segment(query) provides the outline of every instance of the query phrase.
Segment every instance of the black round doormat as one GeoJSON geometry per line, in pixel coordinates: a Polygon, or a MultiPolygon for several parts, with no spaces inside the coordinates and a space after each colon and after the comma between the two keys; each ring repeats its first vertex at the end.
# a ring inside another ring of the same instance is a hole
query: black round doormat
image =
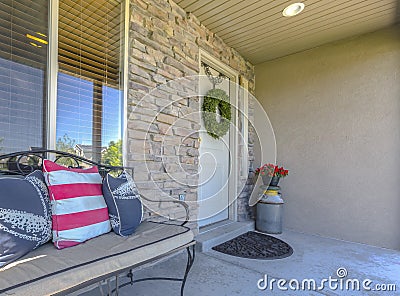
{"type": "Polygon", "coordinates": [[[253,259],[260,259],[267,260],[284,258],[292,255],[293,251],[292,247],[283,241],[277,238],[264,234],[250,231],[235,238],[225,242],[212,248],[214,250],[226,254],[238,257],[253,259]]]}

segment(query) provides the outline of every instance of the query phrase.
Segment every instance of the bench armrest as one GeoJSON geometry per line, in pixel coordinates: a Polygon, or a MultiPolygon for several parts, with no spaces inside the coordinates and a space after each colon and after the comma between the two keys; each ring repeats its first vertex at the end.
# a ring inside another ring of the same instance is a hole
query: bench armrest
{"type": "Polygon", "coordinates": [[[176,200],[157,200],[151,199],[142,195],[140,195],[142,199],[150,202],[159,203],[172,203],[177,204],[185,209],[185,220],[179,225],[183,226],[188,223],[189,219],[189,208],[188,204],[182,201],[176,200]]]}

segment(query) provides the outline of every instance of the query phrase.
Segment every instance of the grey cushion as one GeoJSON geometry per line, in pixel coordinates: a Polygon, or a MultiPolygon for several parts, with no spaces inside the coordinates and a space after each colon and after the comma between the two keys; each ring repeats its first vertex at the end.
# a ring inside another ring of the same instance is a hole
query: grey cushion
{"type": "Polygon", "coordinates": [[[127,172],[123,172],[117,179],[109,174],[107,174],[103,181],[103,193],[109,212],[111,225],[115,233],[122,236],[127,236],[133,234],[136,228],[138,227],[142,220],[143,210],[139,193],[131,176],[127,172]]]}
{"type": "Polygon", "coordinates": [[[35,171],[24,178],[6,177],[0,178],[0,267],[8,264],[23,256],[34,249],[51,239],[51,215],[49,199],[47,188],[44,182],[44,177],[42,171],[35,171]]]}
{"type": "MultiPolygon", "coordinates": [[[[53,245],[49,243],[37,249],[13,263],[0,270],[0,295],[51,295],[64,291],[93,279],[137,265],[161,255],[164,255],[190,243],[193,241],[193,232],[186,227],[161,223],[143,222],[132,236],[124,237],[119,236],[112,232],[92,239],[72,248],[57,250],[53,245]]],[[[184,270],[185,261],[183,262],[182,273],[184,270]]]]}

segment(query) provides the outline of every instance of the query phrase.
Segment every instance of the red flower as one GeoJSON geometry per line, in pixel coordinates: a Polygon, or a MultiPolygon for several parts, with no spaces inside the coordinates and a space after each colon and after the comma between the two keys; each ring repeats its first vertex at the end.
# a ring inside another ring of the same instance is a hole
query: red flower
{"type": "Polygon", "coordinates": [[[275,176],[279,177],[283,177],[287,176],[289,171],[284,169],[284,167],[282,166],[280,167],[271,163],[267,163],[269,164],[265,164],[255,170],[256,174],[267,175],[270,177],[274,177],[275,176]]]}

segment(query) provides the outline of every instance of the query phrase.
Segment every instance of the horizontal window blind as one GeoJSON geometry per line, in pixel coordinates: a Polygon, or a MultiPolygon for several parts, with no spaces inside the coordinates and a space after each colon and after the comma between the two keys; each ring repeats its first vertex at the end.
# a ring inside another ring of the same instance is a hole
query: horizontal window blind
{"type": "Polygon", "coordinates": [[[43,147],[45,139],[45,119],[46,93],[47,58],[48,0],[1,0],[0,5],[0,153],[7,153],[22,150],[27,150],[31,147],[43,147]]]}
{"type": "Polygon", "coordinates": [[[110,144],[121,142],[122,126],[122,78],[121,74],[124,22],[123,5],[122,1],[108,0],[60,0],[59,7],[58,61],[59,65],[57,109],[57,146],[69,151],[97,161],[106,160],[102,158],[110,144]]]}
{"type": "Polygon", "coordinates": [[[48,5],[47,0],[32,1],[26,0],[2,0],[0,3],[0,57],[9,60],[29,66],[41,69],[46,65],[47,55],[47,36],[42,35],[47,35],[48,11],[48,5]],[[30,44],[31,42],[35,45],[30,44]]]}
{"type": "Polygon", "coordinates": [[[122,28],[122,8],[121,3],[117,1],[101,0],[61,0],[59,8],[59,48],[58,52],[59,66],[60,70],[72,74],[92,80],[100,81],[104,84],[119,88],[120,64],[122,28]]]}

